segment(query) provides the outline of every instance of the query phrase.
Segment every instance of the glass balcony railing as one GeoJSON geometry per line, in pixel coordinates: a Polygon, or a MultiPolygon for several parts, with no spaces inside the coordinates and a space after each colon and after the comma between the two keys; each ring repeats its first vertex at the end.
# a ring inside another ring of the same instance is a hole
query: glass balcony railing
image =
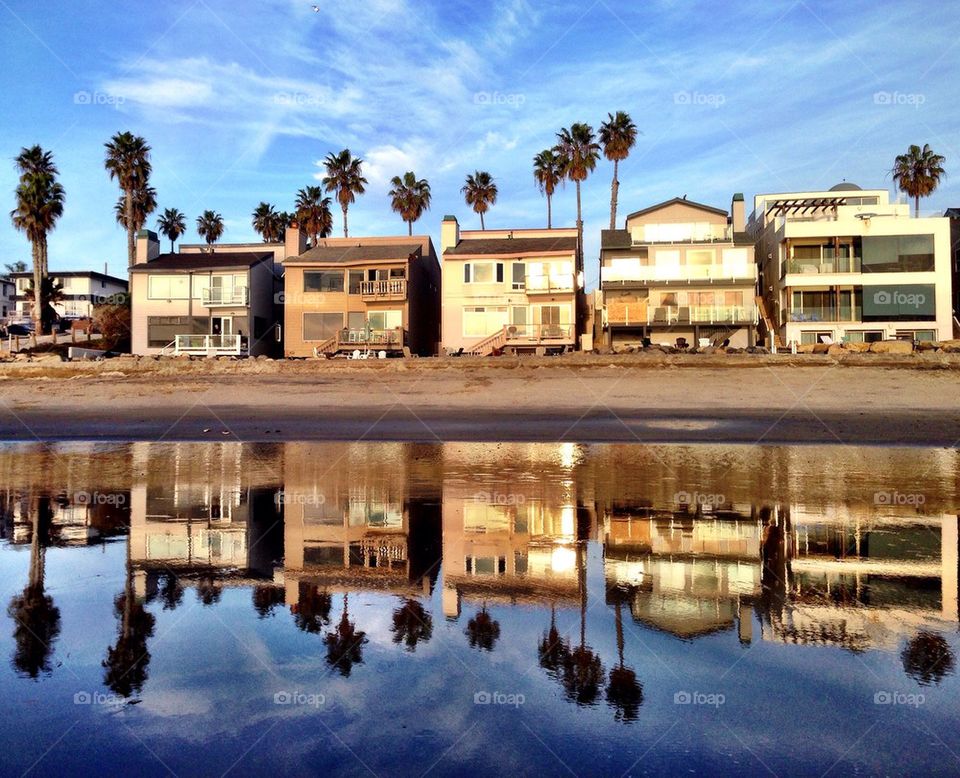
{"type": "Polygon", "coordinates": [[[803,310],[793,310],[789,312],[788,317],[790,322],[846,322],[862,320],[862,306],[842,306],[838,307],[832,306],[804,306],[803,310]]]}
{"type": "Polygon", "coordinates": [[[604,266],[601,270],[601,279],[604,284],[645,283],[691,283],[695,282],[710,283],[738,281],[755,281],[757,277],[757,266],[752,264],[740,265],[647,265],[622,263],[615,266],[604,266]]]}
{"type": "Polygon", "coordinates": [[[249,289],[246,287],[209,287],[202,290],[202,302],[204,306],[245,306],[249,304],[249,289]]]}
{"type": "Polygon", "coordinates": [[[525,289],[527,293],[537,293],[570,292],[574,291],[574,276],[571,274],[543,274],[539,275],[527,275],[525,278],[525,289]]]}
{"type": "Polygon", "coordinates": [[[825,258],[821,259],[813,258],[809,259],[795,258],[787,261],[787,272],[793,274],[821,274],[844,273],[861,273],[862,263],[861,257],[852,257],[825,258]]]}

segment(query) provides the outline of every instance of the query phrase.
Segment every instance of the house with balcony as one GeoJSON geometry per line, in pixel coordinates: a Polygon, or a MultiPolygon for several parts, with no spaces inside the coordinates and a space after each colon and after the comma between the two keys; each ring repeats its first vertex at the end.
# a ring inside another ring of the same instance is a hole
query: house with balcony
{"type": "Polygon", "coordinates": [[[887,189],[866,190],[845,181],[828,190],[756,195],[748,228],[760,259],[760,283],[763,294],[767,339],[777,346],[839,342],[869,342],[892,339],[927,341],[950,339],[953,335],[953,316],[950,219],[945,217],[912,217],[908,203],[891,202],[887,189]]]}
{"type": "Polygon", "coordinates": [[[317,245],[307,249],[303,233],[296,226],[287,229],[287,255],[284,261],[284,350],[287,357],[334,356],[338,354],[435,356],[439,341],[441,271],[430,236],[404,236],[319,239],[317,245]]]}
{"type": "Polygon", "coordinates": [[[11,319],[15,317],[16,305],[16,284],[14,280],[10,278],[2,277],[0,280],[0,323],[5,324],[11,319]]]}
{"type": "Polygon", "coordinates": [[[441,226],[441,244],[443,259],[443,347],[447,353],[465,353],[482,356],[495,353],[560,352],[575,349],[579,343],[578,312],[584,309],[582,273],[576,271],[577,229],[544,229],[461,231],[455,216],[446,216],[441,226]]]}
{"type": "Polygon", "coordinates": [[[156,233],[141,229],[136,241],[136,263],[130,270],[132,352],[136,354],[267,356],[279,354],[277,328],[281,286],[280,263],[284,255],[284,244],[218,244],[211,248],[204,245],[181,245],[178,252],[161,254],[156,233]]]}
{"type": "MultiPolygon", "coordinates": [[[[65,319],[79,319],[92,317],[94,307],[128,291],[128,281],[107,274],[94,271],[51,271],[49,276],[56,287],[61,289],[59,299],[52,304],[58,316],[65,319]]],[[[19,319],[31,319],[34,300],[29,292],[33,287],[33,272],[28,271],[11,274],[10,278],[16,286],[9,317],[19,319]]]]}
{"type": "Polygon", "coordinates": [[[699,345],[728,343],[739,348],[754,345],[758,320],[756,297],[757,267],[754,258],[754,246],[745,233],[744,196],[735,194],[730,214],[725,210],[678,197],[627,215],[624,229],[602,230],[600,260],[601,332],[608,347],[654,343],[699,345]]]}

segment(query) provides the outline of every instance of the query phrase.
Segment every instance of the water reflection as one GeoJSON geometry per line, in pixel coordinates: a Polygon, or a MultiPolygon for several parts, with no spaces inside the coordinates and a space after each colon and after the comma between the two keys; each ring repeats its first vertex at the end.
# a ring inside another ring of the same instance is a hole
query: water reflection
{"type": "Polygon", "coordinates": [[[957,461],[955,452],[828,449],[733,449],[558,445],[293,444],[249,446],[225,443],[46,448],[18,446],[0,451],[0,557],[29,546],[29,564],[8,604],[10,661],[15,674],[32,679],[56,675],[69,599],[45,587],[47,549],[62,549],[61,565],[85,547],[123,545],[123,563],[91,591],[113,603],[114,625],[86,625],[85,639],[100,641],[103,687],[124,699],[147,699],[159,672],[161,689],[171,673],[157,619],[204,609],[233,633],[237,592],[254,621],[244,629],[298,634],[297,651],[316,677],[364,685],[392,656],[481,673],[501,662],[517,666],[522,681],[572,711],[593,711],[628,725],[647,716],[652,686],[662,686],[662,667],[691,646],[813,648],[860,656],[883,651],[895,657],[902,680],[935,690],[955,674],[958,603],[957,461]],[[924,471],[923,492],[905,473],[924,471]]]}

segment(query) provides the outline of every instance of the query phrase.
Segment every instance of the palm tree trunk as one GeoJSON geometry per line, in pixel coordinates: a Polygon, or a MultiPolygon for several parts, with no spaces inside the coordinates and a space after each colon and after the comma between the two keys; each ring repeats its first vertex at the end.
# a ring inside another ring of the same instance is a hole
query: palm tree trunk
{"type": "Polygon", "coordinates": [[[34,331],[37,336],[42,335],[41,310],[41,286],[43,275],[43,259],[41,239],[38,238],[32,245],[33,274],[34,296],[33,309],[34,331]]]}
{"type": "Polygon", "coordinates": [[[582,217],[581,194],[581,184],[579,180],[576,183],[577,209],[577,227],[578,231],[577,246],[577,272],[583,271],[583,228],[582,217]]]}
{"type": "Polygon", "coordinates": [[[611,186],[611,205],[610,226],[610,230],[616,229],[616,216],[619,186],[618,175],[618,160],[614,160],[614,169],[613,178],[611,186]]]}
{"type": "Polygon", "coordinates": [[[412,233],[413,221],[409,221],[408,224],[408,235],[412,237],[412,233]]]}
{"type": "Polygon", "coordinates": [[[547,226],[548,229],[552,229],[552,208],[551,203],[552,195],[548,193],[547,196],[548,225],[547,226]]]}
{"type": "Polygon", "coordinates": [[[484,215],[482,211],[478,214],[480,215],[481,223],[481,229],[485,231],[484,216],[484,215]]]}
{"type": "Polygon", "coordinates": [[[136,258],[135,247],[135,232],[133,228],[133,191],[128,189],[125,193],[125,216],[127,223],[128,266],[133,267],[136,258]]]}
{"type": "Polygon", "coordinates": [[[919,195],[915,195],[915,218],[919,218],[919,203],[920,199],[919,195]]]}
{"type": "Polygon", "coordinates": [[[343,204],[342,209],[343,214],[344,236],[345,238],[348,237],[348,218],[347,214],[348,210],[348,206],[343,204]]]}

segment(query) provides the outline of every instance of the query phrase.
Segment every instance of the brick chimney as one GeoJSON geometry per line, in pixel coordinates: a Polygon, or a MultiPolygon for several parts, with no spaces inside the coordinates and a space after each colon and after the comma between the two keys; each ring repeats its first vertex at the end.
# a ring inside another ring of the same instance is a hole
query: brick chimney
{"type": "Polygon", "coordinates": [[[157,234],[147,229],[142,229],[136,234],[135,249],[135,264],[137,265],[146,263],[158,257],[160,253],[160,245],[157,234]]]}
{"type": "Polygon", "coordinates": [[[298,222],[294,221],[285,230],[284,247],[285,245],[284,256],[287,259],[301,255],[306,251],[307,245],[307,236],[300,228],[298,222]]]}
{"type": "Polygon", "coordinates": [[[460,230],[458,221],[456,217],[452,215],[445,215],[441,227],[440,253],[443,254],[447,248],[455,247],[460,241],[460,230]]]}
{"type": "Polygon", "coordinates": [[[745,231],[746,225],[744,197],[742,193],[735,193],[732,198],[731,208],[732,224],[734,233],[741,233],[745,231]]]}

